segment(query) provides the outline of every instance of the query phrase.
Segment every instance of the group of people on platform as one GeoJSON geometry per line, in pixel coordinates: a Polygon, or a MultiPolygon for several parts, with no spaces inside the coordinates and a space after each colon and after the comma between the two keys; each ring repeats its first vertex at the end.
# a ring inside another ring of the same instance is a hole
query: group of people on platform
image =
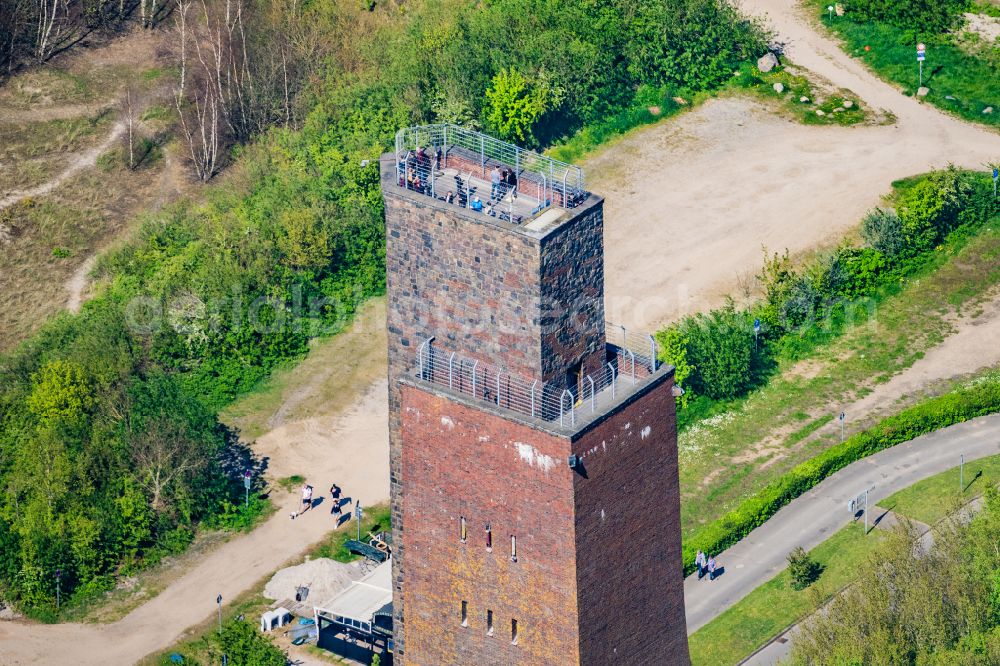
{"type": "Polygon", "coordinates": [[[501,170],[498,166],[494,166],[490,173],[491,187],[491,199],[500,201],[510,191],[513,198],[517,198],[517,176],[514,170],[505,167],[501,170]]]}

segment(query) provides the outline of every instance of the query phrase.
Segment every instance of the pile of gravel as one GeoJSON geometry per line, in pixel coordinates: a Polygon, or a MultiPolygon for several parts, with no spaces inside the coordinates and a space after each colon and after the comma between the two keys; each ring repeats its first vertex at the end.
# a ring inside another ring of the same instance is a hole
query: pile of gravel
{"type": "Polygon", "coordinates": [[[295,599],[296,589],[301,585],[309,588],[308,595],[304,603],[308,605],[325,603],[348,587],[352,581],[361,578],[364,574],[358,562],[345,564],[327,558],[311,559],[301,564],[280,570],[274,575],[264,588],[264,596],[272,600],[295,599]]]}

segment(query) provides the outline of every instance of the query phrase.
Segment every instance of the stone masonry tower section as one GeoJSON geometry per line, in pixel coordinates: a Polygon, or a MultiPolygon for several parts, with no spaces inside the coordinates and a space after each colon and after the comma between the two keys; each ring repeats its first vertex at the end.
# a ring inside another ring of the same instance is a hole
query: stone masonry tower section
{"type": "Polygon", "coordinates": [[[390,449],[393,537],[395,663],[427,666],[443,664],[664,664],[688,662],[680,553],[679,504],[672,368],[657,365],[652,339],[605,325],[603,294],[603,199],[585,192],[581,170],[458,127],[437,125],[400,130],[394,153],[381,159],[382,184],[386,207],[390,449]]]}

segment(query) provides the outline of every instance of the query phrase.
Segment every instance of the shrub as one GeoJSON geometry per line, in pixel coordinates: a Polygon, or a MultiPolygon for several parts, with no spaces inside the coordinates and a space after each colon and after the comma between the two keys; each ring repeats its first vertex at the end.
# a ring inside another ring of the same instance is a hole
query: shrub
{"type": "Polygon", "coordinates": [[[235,620],[225,624],[221,636],[217,639],[218,649],[227,656],[229,663],[244,666],[285,666],[287,662],[287,657],[284,651],[274,644],[271,638],[258,632],[256,628],[248,622],[241,620],[235,620]]]}
{"type": "MultiPolygon", "coordinates": [[[[688,379],[695,369],[690,363],[688,357],[688,337],[683,334],[677,326],[672,326],[657,332],[656,338],[660,352],[660,359],[665,363],[672,364],[675,368],[674,380],[677,385],[685,387],[688,379]]],[[[694,395],[686,389],[684,394],[678,398],[678,403],[683,409],[694,395]]]]}
{"type": "Polygon", "coordinates": [[[679,335],[688,341],[686,359],[692,367],[690,379],[692,387],[696,393],[717,399],[734,397],[743,393],[753,385],[753,374],[754,336],[751,322],[747,313],[737,312],[733,304],[729,303],[723,308],[685,319],[680,326],[679,335]]]}
{"type": "Polygon", "coordinates": [[[793,589],[797,590],[801,590],[807,587],[818,578],[822,571],[822,566],[810,557],[811,556],[799,545],[787,555],[789,573],[793,589]]]}
{"type": "Polygon", "coordinates": [[[835,472],[855,461],[923,434],[980,416],[1000,411],[1000,377],[991,376],[986,379],[959,388],[949,393],[926,401],[885,419],[866,431],[853,435],[845,441],[798,465],[759,490],[720,518],[698,529],[683,545],[683,559],[686,572],[693,571],[695,553],[700,549],[705,552],[720,552],[741,539],[776,513],[779,509],[835,472]]]}
{"type": "Polygon", "coordinates": [[[895,211],[876,208],[867,213],[861,224],[861,234],[866,243],[872,248],[889,258],[893,258],[900,254],[904,245],[902,222],[895,211]]]}
{"type": "Polygon", "coordinates": [[[969,0],[911,0],[904,2],[897,0],[848,0],[844,3],[849,14],[853,20],[872,21],[882,21],[902,28],[911,29],[926,34],[945,32],[959,23],[963,12],[969,5],[969,0]]]}

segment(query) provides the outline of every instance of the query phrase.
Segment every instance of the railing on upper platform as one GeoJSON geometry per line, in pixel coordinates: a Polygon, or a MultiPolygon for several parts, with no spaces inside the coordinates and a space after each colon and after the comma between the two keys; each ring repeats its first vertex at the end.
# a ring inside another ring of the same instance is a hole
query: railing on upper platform
{"type": "MultiPolygon", "coordinates": [[[[452,164],[463,175],[490,182],[489,171],[494,167],[506,167],[513,172],[513,184],[504,183],[503,190],[515,189],[516,193],[533,198],[539,210],[556,204],[570,209],[586,198],[583,170],[579,167],[565,163],[481,133],[451,124],[432,124],[401,129],[397,133],[395,143],[396,172],[404,185],[439,198],[447,193],[435,191],[436,173],[447,164],[452,164]]],[[[464,197],[462,189],[458,188],[457,197],[464,197]]],[[[468,201],[456,202],[467,207],[468,201]]]]}
{"type": "Polygon", "coordinates": [[[576,387],[529,379],[452,350],[434,345],[434,337],[427,338],[418,349],[416,375],[420,379],[517,413],[525,417],[552,425],[556,422],[563,428],[574,428],[589,416],[595,416],[606,406],[613,403],[621,392],[630,392],[655,373],[659,366],[656,343],[652,337],[628,331],[623,327],[608,324],[608,331],[623,344],[608,342],[609,359],[600,370],[583,376],[576,387]]]}

